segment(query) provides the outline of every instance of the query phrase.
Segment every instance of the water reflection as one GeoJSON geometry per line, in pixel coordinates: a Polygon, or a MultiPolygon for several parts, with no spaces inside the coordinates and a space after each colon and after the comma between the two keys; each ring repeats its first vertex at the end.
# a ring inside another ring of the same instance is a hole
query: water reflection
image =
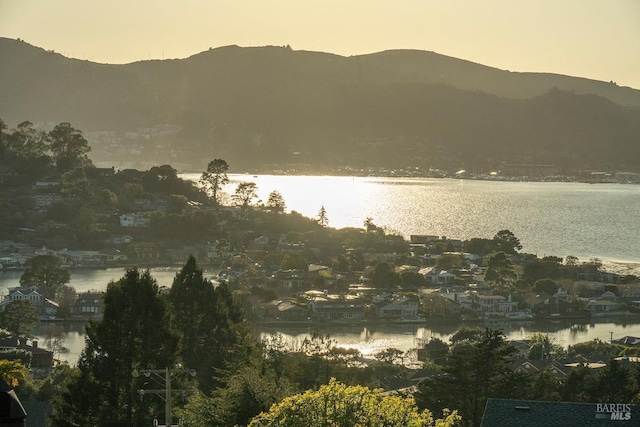
{"type": "MultiPolygon", "coordinates": [[[[543,321],[521,322],[461,323],[430,322],[423,325],[406,325],[384,324],[349,325],[291,326],[276,327],[256,325],[254,329],[254,336],[259,339],[264,339],[272,335],[281,335],[288,349],[300,351],[303,341],[317,332],[329,337],[339,347],[359,350],[364,357],[371,358],[377,353],[388,348],[394,348],[407,352],[420,347],[433,338],[437,338],[447,342],[456,331],[463,327],[476,327],[502,330],[509,340],[526,340],[535,332],[547,333],[559,345],[565,347],[581,342],[597,339],[604,341],[621,338],[625,336],[640,336],[640,321],[633,322],[623,321],[610,321],[604,319],[596,323],[578,323],[574,321],[543,321]]],[[[84,325],[76,323],[65,326],[64,346],[69,349],[69,353],[60,355],[59,358],[75,365],[84,347],[84,325]]],[[[43,344],[45,338],[36,330],[35,334],[43,344]]]]}

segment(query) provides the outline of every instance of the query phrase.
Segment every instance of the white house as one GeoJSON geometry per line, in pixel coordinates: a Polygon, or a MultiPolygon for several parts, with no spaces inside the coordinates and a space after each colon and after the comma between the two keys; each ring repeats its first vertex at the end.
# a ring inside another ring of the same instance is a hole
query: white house
{"type": "Polygon", "coordinates": [[[445,270],[442,270],[436,267],[428,267],[421,269],[418,273],[420,274],[433,284],[441,285],[450,284],[455,282],[455,275],[445,270]]]}
{"type": "Polygon", "coordinates": [[[394,298],[380,303],[377,307],[377,315],[380,319],[403,318],[412,318],[417,317],[418,314],[419,300],[414,298],[404,297],[394,298]]]}
{"type": "Polygon", "coordinates": [[[120,226],[125,227],[142,228],[150,226],[150,218],[149,218],[143,214],[139,213],[130,213],[128,214],[124,214],[120,216],[120,226]]]}

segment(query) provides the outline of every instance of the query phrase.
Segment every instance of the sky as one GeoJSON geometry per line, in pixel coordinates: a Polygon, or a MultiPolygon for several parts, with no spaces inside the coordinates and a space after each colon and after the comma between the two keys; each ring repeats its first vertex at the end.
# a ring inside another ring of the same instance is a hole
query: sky
{"type": "Polygon", "coordinates": [[[33,45],[71,57],[103,63],[126,63],[151,59],[185,58],[208,49],[232,44],[242,46],[289,45],[295,50],[321,51],[346,56],[365,54],[392,49],[414,49],[430,51],[506,70],[526,72],[550,72],[605,81],[640,89],[640,0],[322,0],[121,0],[99,1],[77,0],[0,0],[0,37],[19,38],[33,45]]]}

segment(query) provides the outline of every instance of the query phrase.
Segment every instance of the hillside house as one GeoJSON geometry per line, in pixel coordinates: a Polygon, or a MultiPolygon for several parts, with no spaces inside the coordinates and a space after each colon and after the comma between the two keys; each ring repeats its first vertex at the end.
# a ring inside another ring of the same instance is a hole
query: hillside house
{"type": "Polygon", "coordinates": [[[436,267],[429,267],[421,269],[418,273],[420,274],[429,282],[434,285],[446,285],[455,283],[456,276],[452,273],[445,270],[442,270],[436,267]]]}
{"type": "Polygon", "coordinates": [[[145,228],[150,226],[150,219],[145,215],[141,213],[130,213],[128,214],[124,214],[120,216],[120,224],[122,227],[141,228],[145,228]]]}

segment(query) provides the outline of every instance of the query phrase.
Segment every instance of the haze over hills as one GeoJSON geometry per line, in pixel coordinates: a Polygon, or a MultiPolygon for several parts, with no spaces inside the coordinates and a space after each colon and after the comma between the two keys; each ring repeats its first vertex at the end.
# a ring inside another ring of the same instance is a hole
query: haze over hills
{"type": "Polygon", "coordinates": [[[640,171],[640,91],[613,83],[554,74],[509,72],[430,52],[410,50],[397,50],[350,57],[271,46],[248,48],[229,46],[209,50],[184,59],[143,61],[124,65],[110,65],[69,58],[15,40],[0,38],[0,95],[0,117],[11,127],[23,121],[56,124],[65,121],[84,131],[93,148],[91,156],[98,164],[173,164],[184,171],[199,171],[213,158],[225,158],[234,170],[268,171],[294,168],[304,172],[326,172],[337,167],[434,168],[462,168],[475,171],[499,170],[505,163],[554,165],[560,173],[579,169],[640,171]]]}

